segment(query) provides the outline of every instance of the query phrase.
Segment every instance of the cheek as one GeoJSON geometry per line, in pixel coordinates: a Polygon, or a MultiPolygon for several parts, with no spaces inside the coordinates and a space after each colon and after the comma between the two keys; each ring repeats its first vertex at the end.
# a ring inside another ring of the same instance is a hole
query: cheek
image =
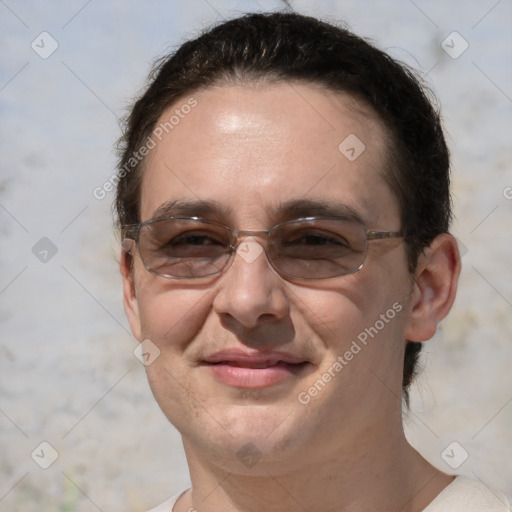
{"type": "Polygon", "coordinates": [[[211,307],[212,288],[189,287],[184,288],[178,283],[156,276],[148,276],[138,291],[138,298],[142,336],[149,339],[159,346],[160,350],[175,352],[183,349],[201,328],[211,307]]]}
{"type": "Polygon", "coordinates": [[[369,369],[376,374],[399,374],[402,363],[403,337],[408,300],[409,287],[407,281],[388,273],[372,273],[364,268],[358,273],[344,278],[343,288],[328,290],[308,290],[304,292],[300,315],[308,319],[307,323],[324,345],[325,355],[321,365],[320,372],[342,373],[348,378],[344,385],[355,387],[359,386],[362,380],[367,379],[369,369]],[[339,361],[343,368],[332,368],[335,361],[339,361]]]}
{"type": "Polygon", "coordinates": [[[327,349],[340,351],[366,327],[369,322],[374,322],[386,302],[387,289],[362,270],[358,273],[335,280],[320,288],[304,288],[300,294],[296,294],[299,299],[296,303],[298,318],[305,318],[308,324],[325,343],[327,349]]]}
{"type": "Polygon", "coordinates": [[[149,384],[155,399],[162,411],[173,425],[180,430],[186,429],[188,422],[194,417],[198,417],[197,409],[199,406],[198,402],[194,399],[197,395],[197,390],[192,390],[190,384],[187,373],[189,373],[178,360],[167,354],[162,353],[151,365],[146,367],[146,372],[149,384]],[[183,404],[187,404],[185,408],[183,404]]]}
{"type": "Polygon", "coordinates": [[[181,431],[186,431],[206,407],[204,390],[200,393],[190,376],[193,369],[184,355],[188,346],[201,332],[211,309],[211,290],[176,288],[176,284],[157,277],[140,289],[139,304],[143,339],[149,339],[159,348],[159,355],[146,369],[149,385],[158,404],[171,423],[181,431]]]}

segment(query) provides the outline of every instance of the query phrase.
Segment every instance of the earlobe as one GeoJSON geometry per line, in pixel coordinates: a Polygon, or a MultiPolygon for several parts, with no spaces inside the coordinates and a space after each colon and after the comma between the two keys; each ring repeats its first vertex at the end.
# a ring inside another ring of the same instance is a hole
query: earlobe
{"type": "Polygon", "coordinates": [[[419,258],[412,295],[410,316],[405,332],[405,339],[419,342],[431,339],[435,334],[439,323],[449,312],[454,302],[461,265],[456,239],[451,234],[443,234],[436,237],[419,258]]]}
{"type": "Polygon", "coordinates": [[[134,279],[134,270],[132,267],[132,256],[125,251],[121,249],[120,262],[120,272],[122,277],[123,289],[123,304],[126,315],[128,319],[133,336],[139,341],[141,341],[140,314],[134,279]]]}

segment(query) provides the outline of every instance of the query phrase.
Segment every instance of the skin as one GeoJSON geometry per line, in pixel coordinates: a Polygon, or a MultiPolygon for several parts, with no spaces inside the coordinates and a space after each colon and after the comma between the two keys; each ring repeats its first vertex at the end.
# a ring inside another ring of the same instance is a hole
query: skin
{"type": "MultiPolygon", "coordinates": [[[[371,241],[365,266],[355,274],[318,281],[292,281],[283,279],[270,266],[263,253],[250,264],[238,255],[225,273],[204,283],[166,279],[148,272],[135,252],[132,266],[126,253],[121,258],[125,308],[134,336],[139,340],[150,339],[162,352],[146,371],[154,395],[164,413],[181,433],[189,466],[193,490],[182,496],[173,510],[182,512],[194,507],[198,512],[259,511],[421,511],[452,479],[429,464],[406,441],[402,426],[401,386],[405,340],[429,340],[453,303],[459,271],[458,246],[451,235],[440,235],[421,256],[414,276],[408,273],[404,243],[400,240],[371,241]],[[277,386],[247,391],[218,382],[200,362],[207,354],[229,347],[283,350],[309,360],[307,370],[277,386]],[[296,398],[318,380],[360,334],[398,301],[403,309],[306,405],[296,398]],[[236,453],[252,442],[261,458],[249,468],[236,453]]],[[[277,203],[306,197],[348,205],[361,214],[369,230],[400,230],[398,201],[383,179],[387,134],[378,118],[348,95],[331,92],[313,85],[284,83],[216,86],[194,93],[197,105],[148,155],[142,184],[141,220],[153,218],[155,210],[169,200],[214,200],[230,211],[211,217],[235,229],[267,230],[281,219],[277,203]],[[367,147],[352,163],[337,148],[349,134],[355,134],[367,147]]],[[[178,105],[173,105],[160,118],[164,122],[178,105]]]]}

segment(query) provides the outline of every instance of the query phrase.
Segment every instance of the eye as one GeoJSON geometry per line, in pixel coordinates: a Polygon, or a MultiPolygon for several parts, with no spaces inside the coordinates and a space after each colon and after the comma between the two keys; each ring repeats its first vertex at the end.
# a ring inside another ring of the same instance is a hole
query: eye
{"type": "Polygon", "coordinates": [[[157,251],[161,257],[168,258],[207,258],[205,259],[216,258],[225,254],[228,243],[227,237],[221,233],[213,231],[194,230],[187,231],[164,238],[158,247],[157,251]]]}
{"type": "Polygon", "coordinates": [[[304,221],[282,225],[276,234],[276,248],[281,262],[287,261],[296,265],[298,261],[306,262],[317,265],[321,262],[334,262],[338,265],[345,264],[347,260],[365,251],[365,233],[359,224],[337,219],[319,219],[314,221],[304,221]]]}
{"type": "Polygon", "coordinates": [[[327,246],[350,247],[350,245],[346,239],[338,235],[318,232],[307,232],[303,233],[295,233],[287,239],[282,241],[284,246],[304,246],[308,247],[315,246],[327,246]]]}
{"type": "Polygon", "coordinates": [[[175,237],[168,241],[168,245],[174,246],[185,245],[197,246],[220,245],[225,245],[225,241],[219,240],[219,237],[211,234],[196,233],[192,232],[190,233],[186,233],[175,237]]]}

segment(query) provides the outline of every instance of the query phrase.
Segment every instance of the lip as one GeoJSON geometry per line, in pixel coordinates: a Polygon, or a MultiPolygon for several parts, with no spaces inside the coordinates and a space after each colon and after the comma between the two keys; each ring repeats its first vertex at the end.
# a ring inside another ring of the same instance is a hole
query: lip
{"type": "Polygon", "coordinates": [[[207,356],[203,363],[212,373],[216,379],[230,386],[247,389],[254,388],[262,388],[274,385],[291,378],[302,372],[309,362],[303,358],[287,353],[274,351],[269,352],[253,351],[244,351],[236,349],[227,349],[207,356]]]}

